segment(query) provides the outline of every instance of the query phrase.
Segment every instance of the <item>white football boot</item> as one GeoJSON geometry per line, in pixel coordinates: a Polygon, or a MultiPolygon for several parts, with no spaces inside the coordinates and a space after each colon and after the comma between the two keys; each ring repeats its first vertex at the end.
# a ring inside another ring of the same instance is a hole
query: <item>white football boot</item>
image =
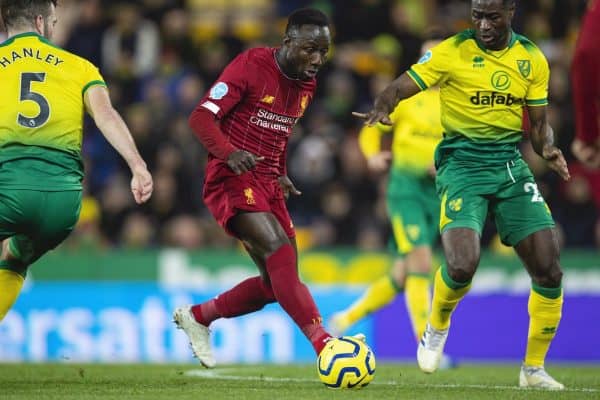
{"type": "Polygon", "coordinates": [[[418,345],[417,356],[418,365],[421,370],[426,373],[433,373],[438,369],[443,353],[445,343],[448,335],[449,329],[442,330],[438,330],[434,328],[428,323],[421,339],[418,345]]]}
{"type": "Polygon", "coordinates": [[[362,333],[357,333],[357,334],[350,336],[353,338],[366,344],[366,335],[362,333]]]}
{"type": "Polygon", "coordinates": [[[519,386],[523,388],[527,387],[551,390],[563,390],[565,389],[564,385],[554,379],[545,371],[544,367],[539,367],[522,365],[521,367],[519,379],[519,386]]]}
{"type": "Polygon", "coordinates": [[[177,326],[178,329],[182,329],[188,337],[193,352],[203,366],[207,368],[215,368],[216,362],[212,353],[210,341],[210,332],[209,328],[197,322],[191,312],[191,305],[186,306],[175,309],[173,316],[173,320],[177,326]]]}

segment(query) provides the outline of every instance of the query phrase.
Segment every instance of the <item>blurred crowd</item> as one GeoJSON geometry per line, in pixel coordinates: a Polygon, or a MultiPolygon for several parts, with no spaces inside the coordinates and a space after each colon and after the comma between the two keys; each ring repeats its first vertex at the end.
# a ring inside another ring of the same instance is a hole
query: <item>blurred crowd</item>
{"type": "MultiPolygon", "coordinates": [[[[318,94],[292,136],[288,154],[289,175],[303,194],[288,201],[301,248],[339,245],[371,250],[385,248],[389,233],[383,194],[385,176],[371,176],[357,144],[361,121],[351,117],[351,111],[367,110],[375,94],[418,58],[422,40],[433,29],[450,34],[469,27],[469,0],[332,0],[310,1],[288,0],[153,0],[126,1],[94,0],[59,0],[59,24],[54,42],[98,65],[108,84],[111,98],[126,121],[155,178],[155,192],[150,202],[142,208],[135,206],[130,195],[128,170],[91,121],[86,120],[83,147],[86,163],[85,197],[79,226],[66,245],[76,247],[134,247],[176,246],[191,249],[207,247],[226,248],[236,245],[214,221],[200,200],[206,153],[190,129],[186,120],[201,96],[215,80],[224,66],[239,52],[251,46],[276,46],[280,43],[288,14],[298,7],[316,6],[332,17],[334,44],[328,65],[320,72],[318,94]]],[[[559,225],[564,247],[600,247],[600,175],[577,164],[569,152],[574,130],[569,78],[570,61],[585,4],[585,0],[520,0],[513,28],[538,44],[549,59],[551,70],[549,118],[570,164],[572,179],[566,183],[550,172],[525,139],[522,148],[559,225]]],[[[497,239],[491,222],[484,233],[484,243],[496,248],[497,239]]]]}

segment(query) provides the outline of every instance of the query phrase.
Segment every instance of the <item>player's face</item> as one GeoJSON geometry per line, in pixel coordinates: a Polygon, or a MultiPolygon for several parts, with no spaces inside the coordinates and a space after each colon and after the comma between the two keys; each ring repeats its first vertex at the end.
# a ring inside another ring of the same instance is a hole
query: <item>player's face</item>
{"type": "Polygon", "coordinates": [[[284,39],[284,44],[288,47],[287,56],[289,67],[293,75],[303,80],[309,80],[314,78],[320,68],[326,61],[331,41],[329,28],[313,25],[304,25],[292,32],[284,39]]]}
{"type": "Polygon", "coordinates": [[[493,50],[500,50],[504,48],[508,45],[511,26],[511,21],[514,14],[514,5],[504,6],[503,0],[472,0],[471,15],[473,24],[476,31],[477,39],[487,48],[493,50]]]}

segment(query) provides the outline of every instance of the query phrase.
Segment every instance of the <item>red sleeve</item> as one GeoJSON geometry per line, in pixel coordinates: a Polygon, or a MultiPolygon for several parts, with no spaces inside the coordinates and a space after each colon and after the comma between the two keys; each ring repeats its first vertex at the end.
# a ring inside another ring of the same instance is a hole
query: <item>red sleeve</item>
{"type": "Polygon", "coordinates": [[[199,104],[191,114],[189,120],[189,124],[205,148],[214,156],[222,160],[227,160],[227,158],[236,148],[230,143],[222,132],[217,123],[215,116],[208,110],[199,104]]]}
{"type": "Polygon", "coordinates": [[[248,52],[244,52],[236,57],[231,63],[227,65],[217,80],[210,89],[200,101],[199,105],[209,110],[220,119],[227,115],[231,109],[235,107],[243,98],[247,89],[247,83],[246,76],[248,76],[248,52]]]}
{"type": "Polygon", "coordinates": [[[200,101],[189,118],[189,124],[207,150],[217,158],[225,160],[235,149],[221,130],[217,121],[225,117],[240,101],[244,96],[247,87],[247,83],[245,78],[247,69],[248,53],[246,52],[239,55],[225,67],[218,79],[200,101]]]}
{"type": "Polygon", "coordinates": [[[571,74],[577,138],[585,142],[590,143],[600,138],[600,109],[600,47],[597,42],[600,35],[600,6],[597,0],[584,19],[579,36],[572,64],[571,74]]]}

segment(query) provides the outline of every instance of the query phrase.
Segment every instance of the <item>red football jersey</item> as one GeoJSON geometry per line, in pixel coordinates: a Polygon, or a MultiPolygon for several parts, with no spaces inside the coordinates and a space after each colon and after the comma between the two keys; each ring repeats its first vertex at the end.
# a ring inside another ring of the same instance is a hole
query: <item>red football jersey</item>
{"type": "Polygon", "coordinates": [[[200,102],[200,106],[214,113],[220,121],[221,130],[234,147],[265,157],[263,161],[257,163],[256,173],[270,177],[280,176],[286,173],[284,159],[288,140],[293,128],[313,98],[316,87],[316,79],[305,81],[287,77],[280,69],[275,59],[276,48],[253,48],[240,54],[225,68],[220,76],[200,102]]]}

